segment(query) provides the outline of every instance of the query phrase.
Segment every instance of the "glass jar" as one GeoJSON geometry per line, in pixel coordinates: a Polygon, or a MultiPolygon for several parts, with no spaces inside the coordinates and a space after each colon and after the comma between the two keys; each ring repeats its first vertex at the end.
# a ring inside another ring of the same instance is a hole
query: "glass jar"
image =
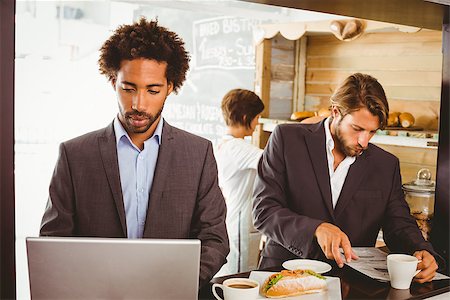
{"type": "Polygon", "coordinates": [[[431,231],[431,220],[434,214],[435,190],[435,182],[431,180],[431,172],[427,169],[419,169],[416,180],[403,184],[403,190],[405,194],[405,198],[410,208],[411,215],[414,216],[425,240],[429,240],[429,236],[431,231]]]}

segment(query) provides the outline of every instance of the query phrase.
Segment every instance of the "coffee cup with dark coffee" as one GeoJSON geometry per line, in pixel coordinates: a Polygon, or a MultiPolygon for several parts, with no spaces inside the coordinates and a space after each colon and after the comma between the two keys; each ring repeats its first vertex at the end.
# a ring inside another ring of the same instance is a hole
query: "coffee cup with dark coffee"
{"type": "Polygon", "coordinates": [[[215,283],[212,287],[212,291],[216,299],[222,300],[239,300],[244,299],[253,300],[257,298],[259,294],[259,282],[246,278],[233,278],[225,280],[222,284],[215,283]],[[223,290],[224,299],[221,298],[217,293],[216,288],[219,288],[223,290]]]}

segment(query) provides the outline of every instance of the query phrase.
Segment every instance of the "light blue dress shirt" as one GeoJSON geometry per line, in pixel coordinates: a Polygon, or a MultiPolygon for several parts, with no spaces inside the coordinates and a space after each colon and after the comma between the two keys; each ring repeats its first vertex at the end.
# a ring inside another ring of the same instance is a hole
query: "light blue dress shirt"
{"type": "Polygon", "coordinates": [[[128,134],[116,116],[113,124],[116,138],[116,143],[121,186],[126,217],[127,233],[127,237],[131,239],[138,238],[142,238],[146,219],[150,192],[151,191],[161,138],[163,123],[163,119],[161,118],[152,137],[144,142],[144,147],[142,151],[133,144],[128,134]]]}

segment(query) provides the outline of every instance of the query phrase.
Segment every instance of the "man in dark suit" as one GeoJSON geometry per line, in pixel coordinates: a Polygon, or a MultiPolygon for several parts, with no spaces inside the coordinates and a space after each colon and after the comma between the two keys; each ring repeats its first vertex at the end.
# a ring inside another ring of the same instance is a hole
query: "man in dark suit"
{"type": "Polygon", "coordinates": [[[255,185],[253,213],[255,227],[268,237],[268,241],[262,253],[260,267],[277,266],[286,260],[295,258],[334,259],[340,268],[344,262],[340,252],[342,248],[346,262],[358,258],[350,247],[374,247],[379,230],[383,229],[384,240],[391,251],[414,254],[421,261],[417,268],[423,270],[415,277],[418,282],[430,281],[438,268],[431,244],[424,240],[409,210],[402,191],[398,158],[368,142],[377,130],[385,127],[389,109],[384,90],[374,77],[358,73],[348,77],[331,97],[331,116],[318,124],[292,124],[278,125],[272,134],[260,161],[255,185]]]}
{"type": "Polygon", "coordinates": [[[59,156],[50,185],[48,204],[42,220],[40,234],[44,236],[67,236],[104,237],[201,239],[200,287],[208,282],[226,261],[229,248],[225,222],[226,206],[217,182],[217,169],[210,142],[204,139],[171,126],[160,117],[166,98],[172,91],[177,92],[184,80],[188,69],[189,57],[182,40],[174,33],[152,21],[141,20],[136,23],[119,27],[102,47],[99,62],[101,73],[106,75],[111,82],[118,99],[119,113],[112,123],[103,129],[86,134],[61,144],[59,156]]]}

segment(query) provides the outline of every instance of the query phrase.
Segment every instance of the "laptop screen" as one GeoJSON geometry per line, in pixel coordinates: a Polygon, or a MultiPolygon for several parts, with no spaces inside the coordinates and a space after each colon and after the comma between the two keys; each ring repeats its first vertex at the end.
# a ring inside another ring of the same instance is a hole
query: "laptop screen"
{"type": "Polygon", "coordinates": [[[31,295],[32,299],[153,299],[198,299],[198,283],[200,260],[200,241],[183,239],[141,239],[109,238],[77,238],[55,237],[26,238],[31,295]]]}

